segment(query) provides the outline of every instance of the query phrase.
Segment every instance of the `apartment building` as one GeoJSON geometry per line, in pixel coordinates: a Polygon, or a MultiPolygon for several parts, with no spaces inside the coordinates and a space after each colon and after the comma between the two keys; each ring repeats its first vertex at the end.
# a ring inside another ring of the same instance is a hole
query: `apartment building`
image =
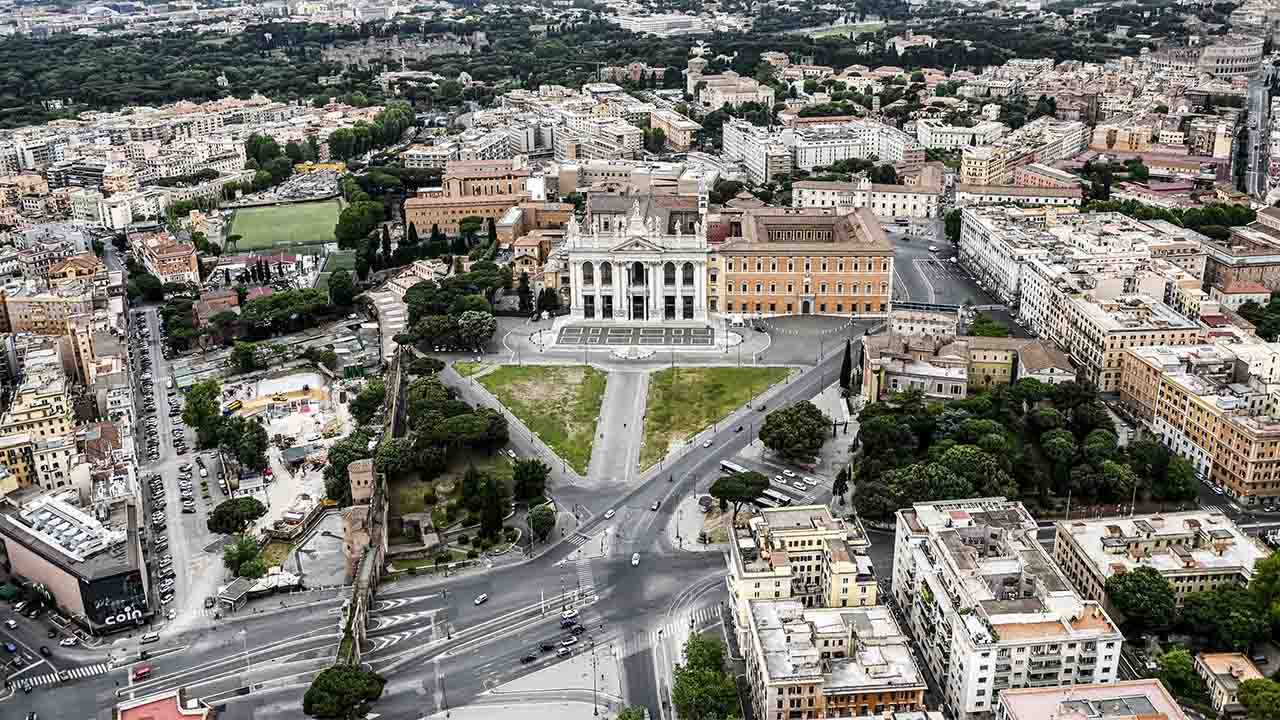
{"type": "Polygon", "coordinates": [[[745,640],[747,605],[754,600],[792,599],[807,607],[861,607],[877,605],[878,589],[871,560],[865,553],[869,543],[863,528],[856,519],[845,520],[837,517],[824,505],[764,508],[743,527],[735,528],[730,550],[727,584],[731,600],[739,622],[735,623],[741,640],[745,640]]]}
{"type": "Polygon", "coordinates": [[[437,190],[419,190],[418,195],[407,199],[404,204],[405,220],[423,232],[435,225],[443,232],[450,235],[458,234],[460,220],[471,215],[498,221],[508,209],[529,198],[525,185],[531,171],[518,159],[477,161],[450,161],[446,167],[442,187],[437,190]]]}
{"type": "Polygon", "coordinates": [[[34,283],[12,282],[0,288],[0,300],[3,304],[3,321],[7,332],[32,332],[41,334],[62,335],[66,330],[68,320],[74,317],[92,315],[94,290],[91,281],[77,280],[46,289],[34,283]]]}
{"type": "Polygon", "coordinates": [[[996,185],[1007,184],[1018,167],[1034,163],[1049,163],[1074,157],[1086,148],[1090,137],[1087,124],[1077,121],[1058,121],[1048,117],[1042,117],[1003,137],[991,145],[963,148],[960,181],[970,185],[996,185]]]}
{"type": "Polygon", "coordinates": [[[1196,655],[1194,667],[1198,675],[1205,683],[1213,709],[1219,713],[1219,717],[1242,717],[1248,714],[1246,709],[1239,701],[1239,691],[1242,684],[1250,680],[1261,680],[1265,677],[1248,657],[1240,653],[1200,653],[1196,655]]]}
{"type": "Polygon", "coordinates": [[[455,143],[445,141],[429,145],[414,144],[400,154],[406,168],[413,169],[445,169],[448,163],[459,158],[460,146],[455,143]]]}
{"type": "Polygon", "coordinates": [[[1081,186],[1080,178],[1074,174],[1040,163],[1033,163],[1015,168],[1013,175],[1013,185],[1021,187],[1046,188],[1077,188],[1081,186]]]}
{"type": "Polygon", "coordinates": [[[16,390],[11,404],[0,416],[0,436],[26,435],[34,442],[66,436],[73,428],[73,414],[71,400],[67,390],[65,376],[60,368],[46,366],[28,372],[16,390]]]}
{"type": "Polygon", "coordinates": [[[652,111],[648,117],[650,128],[664,131],[667,147],[676,152],[686,152],[692,147],[696,134],[703,126],[680,114],[670,110],[661,109],[652,111]]]}
{"type": "Polygon", "coordinates": [[[1045,720],[1049,718],[1086,720],[1189,720],[1180,705],[1159,679],[1140,679],[1105,683],[1074,684],[1068,687],[1055,687],[1008,689],[1001,693],[994,720],[1045,720]]]}
{"type": "Polygon", "coordinates": [[[921,145],[929,149],[957,149],[970,146],[992,145],[1010,129],[1002,123],[990,121],[983,121],[971,127],[949,125],[940,119],[923,118],[916,121],[917,137],[921,145]]]}
{"type": "Polygon", "coordinates": [[[783,141],[781,135],[767,128],[754,125],[744,120],[734,119],[724,123],[722,130],[722,154],[725,159],[742,163],[751,179],[757,183],[766,183],[778,174],[789,174],[792,169],[792,151],[783,141]]]}
{"type": "Polygon", "coordinates": [[[0,467],[4,468],[6,477],[15,479],[20,487],[25,487],[36,483],[37,475],[34,470],[32,460],[33,446],[30,436],[23,433],[0,436],[0,467]]]}
{"type": "Polygon", "coordinates": [[[923,711],[926,683],[915,662],[908,642],[887,606],[840,609],[812,609],[795,600],[752,600],[747,604],[747,642],[743,645],[754,716],[763,720],[788,720],[794,718],[845,718],[853,716],[889,718],[900,712],[923,711]]]}
{"type": "Polygon", "coordinates": [[[1070,188],[1023,187],[1007,185],[984,186],[961,183],[955,189],[955,204],[959,207],[974,205],[1015,205],[1079,207],[1082,203],[1084,193],[1080,187],[1070,188]]]}
{"type": "Polygon", "coordinates": [[[1055,525],[1054,559],[1084,598],[1101,602],[1110,609],[1111,605],[1104,584],[1110,577],[1145,567],[1154,569],[1171,583],[1180,606],[1188,594],[1207,591],[1226,583],[1246,585],[1253,574],[1254,564],[1270,552],[1220,512],[1199,509],[1191,511],[1127,517],[1060,521],[1055,525]]]}
{"type": "Polygon", "coordinates": [[[1227,494],[1245,506],[1271,506],[1280,496],[1280,460],[1275,459],[1276,448],[1280,448],[1280,421],[1273,419],[1280,404],[1280,381],[1276,371],[1280,356],[1274,344],[1233,344],[1225,345],[1158,346],[1129,348],[1123,355],[1119,388],[1122,400],[1168,448],[1189,460],[1201,475],[1222,486],[1227,494]]]}
{"type": "Polygon", "coordinates": [[[998,497],[963,500],[918,504],[896,513],[893,592],[922,656],[943,695],[943,710],[960,720],[988,720],[995,717],[1001,696],[1011,689],[1115,681],[1124,636],[1099,603],[1081,598],[1037,539],[1037,523],[1021,504],[998,497]]]}
{"type": "Polygon", "coordinates": [[[179,241],[165,230],[159,230],[133,233],[129,235],[129,243],[134,256],[139,259],[145,268],[163,283],[200,283],[199,262],[196,249],[192,243],[179,241]]]}
{"type": "Polygon", "coordinates": [[[759,208],[750,210],[726,209],[708,219],[709,231],[725,238],[708,260],[708,310],[738,317],[757,317],[788,314],[831,314],[853,316],[882,316],[890,310],[893,278],[893,249],[874,215],[864,208],[841,214],[828,209],[759,208]]]}
{"type": "Polygon", "coordinates": [[[879,218],[931,218],[938,217],[942,188],[937,186],[884,184],[872,183],[864,176],[853,182],[815,181],[795,181],[792,185],[793,208],[835,208],[841,212],[858,208],[867,208],[879,218]]]}
{"type": "Polygon", "coordinates": [[[851,119],[840,122],[827,119],[782,130],[778,135],[781,141],[791,149],[795,167],[807,170],[830,165],[841,160],[876,158],[879,162],[890,163],[904,170],[916,169],[925,162],[925,148],[916,138],[895,127],[869,119],[851,119]]]}
{"type": "Polygon", "coordinates": [[[1043,225],[1009,209],[968,207],[963,210],[959,258],[998,297],[1015,308],[1019,319],[1040,336],[1055,343],[1105,393],[1119,387],[1121,355],[1125,348],[1151,344],[1186,345],[1200,342],[1200,327],[1165,302],[1173,299],[1178,285],[1197,282],[1187,269],[1197,267],[1201,254],[1199,234],[1163,223],[1144,223],[1113,213],[1071,215],[1059,218],[1050,211],[1043,225]]]}

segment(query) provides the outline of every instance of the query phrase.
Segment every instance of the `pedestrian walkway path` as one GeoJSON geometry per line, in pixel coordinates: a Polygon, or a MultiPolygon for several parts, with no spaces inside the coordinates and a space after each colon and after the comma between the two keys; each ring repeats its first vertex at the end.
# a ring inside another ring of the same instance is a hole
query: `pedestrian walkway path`
{"type": "Polygon", "coordinates": [[[68,669],[57,673],[49,673],[21,680],[23,686],[32,688],[54,684],[60,681],[60,675],[62,681],[67,681],[95,677],[107,673],[110,669],[110,665],[104,662],[98,664],[68,669]]]}
{"type": "Polygon", "coordinates": [[[575,534],[565,541],[568,544],[572,547],[580,547],[592,538],[588,536],[579,532],[575,532],[575,534]]]}

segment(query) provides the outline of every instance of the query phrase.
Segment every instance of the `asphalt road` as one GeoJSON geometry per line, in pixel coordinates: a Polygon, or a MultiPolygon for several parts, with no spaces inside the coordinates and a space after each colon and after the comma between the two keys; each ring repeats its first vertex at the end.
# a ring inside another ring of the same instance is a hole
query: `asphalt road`
{"type": "Polygon", "coordinates": [[[1248,101],[1248,130],[1247,139],[1249,143],[1245,173],[1246,192],[1256,196],[1265,196],[1267,189],[1267,139],[1269,135],[1269,95],[1267,83],[1261,78],[1255,78],[1250,82],[1247,93],[1248,101]]]}
{"type": "Polygon", "coordinates": [[[955,255],[955,247],[944,239],[932,239],[891,234],[890,238],[895,248],[895,258],[894,299],[900,301],[906,300],[917,302],[947,304],[962,304],[967,301],[979,305],[995,303],[994,299],[977,285],[958,263],[951,263],[949,259],[955,255]],[[929,251],[930,245],[937,247],[936,251],[929,251]]]}

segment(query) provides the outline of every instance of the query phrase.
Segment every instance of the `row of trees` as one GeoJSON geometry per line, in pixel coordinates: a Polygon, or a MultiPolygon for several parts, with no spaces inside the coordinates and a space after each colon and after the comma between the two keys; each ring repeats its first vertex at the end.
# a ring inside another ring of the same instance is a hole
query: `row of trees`
{"type": "Polygon", "coordinates": [[[1048,507],[1072,494],[1076,503],[1127,503],[1138,497],[1176,503],[1193,500],[1198,489],[1193,466],[1151,438],[1140,438],[1123,448],[1118,446],[1114,424],[1091,384],[1076,381],[1050,387],[1032,379],[1023,379],[1010,386],[1001,385],[965,399],[944,403],[925,403],[922,395],[914,390],[865,407],[861,415],[861,459],[856,476],[859,510],[872,517],[884,517],[913,502],[990,495],[1016,497],[1048,507]]]}

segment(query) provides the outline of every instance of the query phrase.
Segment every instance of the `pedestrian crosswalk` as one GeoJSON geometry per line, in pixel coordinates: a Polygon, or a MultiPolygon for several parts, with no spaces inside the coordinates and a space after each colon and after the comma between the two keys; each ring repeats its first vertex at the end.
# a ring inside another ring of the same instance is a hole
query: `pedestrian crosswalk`
{"type": "Polygon", "coordinates": [[[104,663],[68,669],[57,673],[48,673],[20,680],[21,686],[33,688],[56,683],[60,681],[65,682],[73,680],[95,677],[107,673],[110,669],[110,664],[104,663]]]}
{"type": "Polygon", "coordinates": [[[1215,512],[1224,514],[1228,513],[1229,509],[1227,506],[1221,505],[1208,505],[1203,507],[1203,509],[1211,512],[1215,512]]]}
{"type": "Polygon", "coordinates": [[[594,588],[594,580],[590,563],[580,563],[576,565],[576,587],[574,588],[585,594],[594,588]]]}
{"type": "Polygon", "coordinates": [[[570,536],[566,542],[573,547],[580,547],[592,538],[579,532],[575,532],[574,535],[570,536]]]}
{"type": "Polygon", "coordinates": [[[690,632],[720,621],[722,616],[722,608],[719,604],[700,608],[690,612],[685,612],[663,626],[630,636],[624,643],[625,654],[629,655],[655,647],[664,639],[675,640],[674,647],[682,647],[690,632]]]}

